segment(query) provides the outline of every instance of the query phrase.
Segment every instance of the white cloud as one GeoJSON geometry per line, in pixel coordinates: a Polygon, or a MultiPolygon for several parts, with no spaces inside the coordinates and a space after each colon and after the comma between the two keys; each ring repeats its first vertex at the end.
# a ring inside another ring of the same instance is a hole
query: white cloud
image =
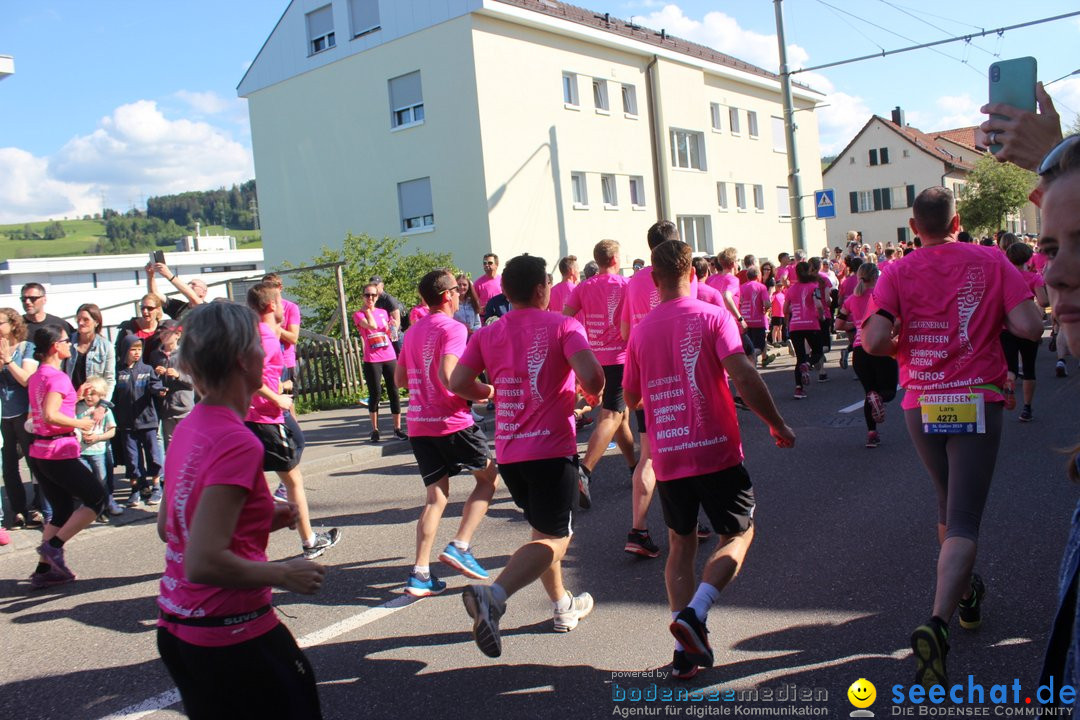
{"type": "Polygon", "coordinates": [[[820,152],[824,155],[832,155],[840,152],[855,136],[867,122],[873,113],[862,98],[841,92],[832,92],[827,95],[825,102],[828,106],[817,111],[819,127],[820,152]]]}
{"type": "Polygon", "coordinates": [[[229,132],[205,122],[167,118],[153,101],[141,100],[120,107],[100,121],[98,128],[89,134],[75,137],[49,158],[39,158],[17,148],[0,148],[0,194],[5,200],[0,210],[0,223],[81,215],[100,211],[102,193],[107,206],[123,209],[141,201],[146,196],[226,186],[249,179],[255,175],[250,149],[233,139],[229,132]]]}
{"type": "Polygon", "coordinates": [[[197,112],[206,115],[213,115],[222,113],[233,108],[237,103],[238,99],[229,100],[212,91],[198,92],[180,90],[174,94],[197,112]]]}
{"type": "Polygon", "coordinates": [[[1046,90],[1055,103],[1055,107],[1061,118],[1063,130],[1070,128],[1077,118],[1080,107],[1080,77],[1073,76],[1052,85],[1046,90]]]}

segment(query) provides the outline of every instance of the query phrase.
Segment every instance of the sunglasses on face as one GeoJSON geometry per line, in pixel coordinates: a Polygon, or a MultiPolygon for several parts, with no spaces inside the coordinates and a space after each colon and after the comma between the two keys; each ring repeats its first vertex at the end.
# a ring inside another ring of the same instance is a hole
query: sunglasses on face
{"type": "Polygon", "coordinates": [[[493,266],[496,264],[493,262],[484,262],[483,265],[486,266],[493,266]]]}
{"type": "Polygon", "coordinates": [[[22,296],[21,301],[25,303],[28,302],[35,302],[43,298],[45,296],[22,296]]]}
{"type": "Polygon", "coordinates": [[[379,296],[377,293],[373,294],[364,293],[364,297],[367,298],[378,298],[379,296]]]}

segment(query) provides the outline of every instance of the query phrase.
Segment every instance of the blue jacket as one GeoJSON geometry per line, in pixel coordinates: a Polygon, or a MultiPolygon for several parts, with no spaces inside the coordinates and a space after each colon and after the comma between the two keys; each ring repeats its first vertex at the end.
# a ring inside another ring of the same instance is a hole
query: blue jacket
{"type": "MultiPolygon", "coordinates": [[[[86,354],[86,377],[97,376],[103,377],[108,385],[105,400],[111,400],[116,383],[116,355],[113,347],[106,338],[96,334],[86,354]]],[[[78,343],[77,332],[71,335],[72,349],[72,356],[64,361],[63,368],[71,378],[74,374],[77,358],[77,347],[78,343]]]]}
{"type": "MultiPolygon", "coordinates": [[[[159,421],[154,400],[164,390],[164,386],[151,367],[141,360],[130,366],[118,368],[116,385],[112,400],[118,428],[129,430],[139,430],[157,428],[159,421]]],[[[122,359],[120,365],[126,363],[128,350],[137,342],[142,342],[135,334],[129,334],[121,340],[122,359]]]]}

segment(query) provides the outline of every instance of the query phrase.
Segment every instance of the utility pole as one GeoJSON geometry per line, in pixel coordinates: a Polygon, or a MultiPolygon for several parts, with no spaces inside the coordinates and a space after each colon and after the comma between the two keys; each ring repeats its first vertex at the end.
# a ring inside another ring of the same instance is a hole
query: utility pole
{"type": "Polygon", "coordinates": [[[784,30],[782,0],[773,0],[774,4],[779,50],[780,74],[789,172],[788,179],[789,198],[792,221],[793,246],[797,250],[807,250],[804,229],[804,220],[802,209],[801,185],[796,151],[795,122],[793,100],[791,85],[791,74],[788,68],[784,30]]]}

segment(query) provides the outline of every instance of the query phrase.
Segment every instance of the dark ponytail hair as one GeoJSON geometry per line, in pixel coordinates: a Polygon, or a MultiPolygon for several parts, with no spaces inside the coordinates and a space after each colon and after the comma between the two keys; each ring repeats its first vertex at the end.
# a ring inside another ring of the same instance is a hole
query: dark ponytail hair
{"type": "Polygon", "coordinates": [[[40,362],[44,360],[55,343],[67,338],[65,330],[60,326],[52,324],[40,327],[35,331],[33,339],[35,347],[34,358],[40,362]]]}

